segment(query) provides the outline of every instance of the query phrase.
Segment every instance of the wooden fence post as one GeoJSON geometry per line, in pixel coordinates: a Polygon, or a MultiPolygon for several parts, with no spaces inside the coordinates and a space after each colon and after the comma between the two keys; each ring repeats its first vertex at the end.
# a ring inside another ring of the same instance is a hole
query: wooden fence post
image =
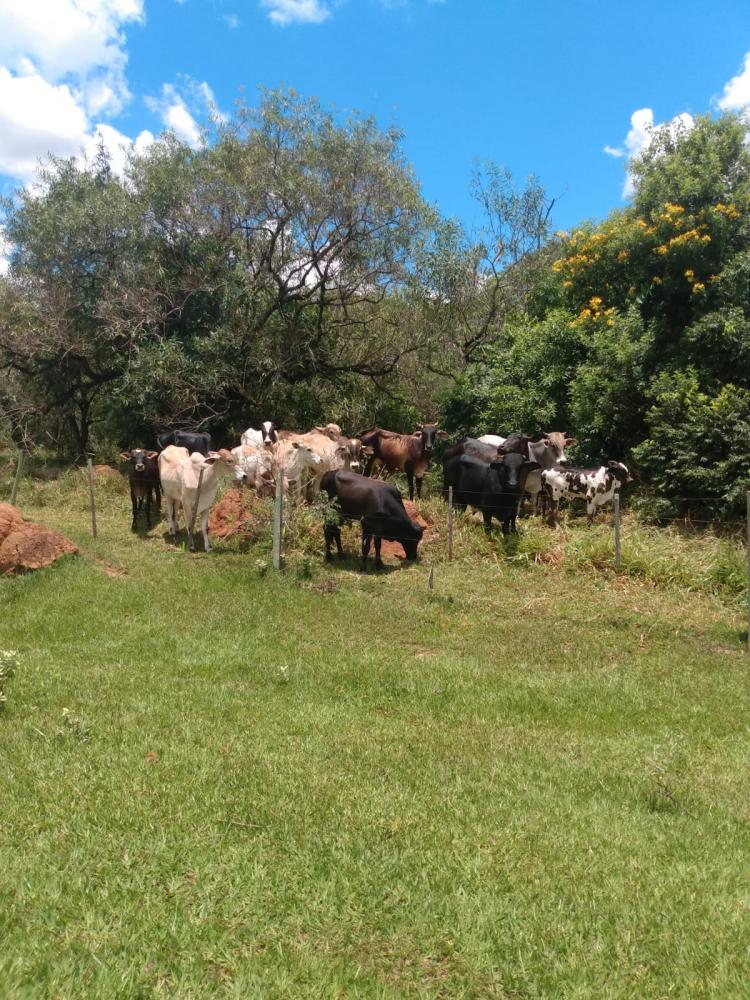
{"type": "Polygon", "coordinates": [[[281,570],[283,562],[282,549],[283,527],[283,473],[281,469],[277,472],[273,522],[273,541],[272,554],[273,568],[276,570],[281,570]]]}
{"type": "Polygon", "coordinates": [[[22,472],[25,460],[25,451],[22,449],[18,449],[18,457],[17,464],[10,500],[10,505],[15,505],[18,491],[22,475],[22,472]]]}
{"type": "Polygon", "coordinates": [[[614,520],[615,542],[615,550],[614,565],[615,571],[619,571],[621,567],[621,521],[620,500],[619,493],[616,492],[613,499],[614,505],[614,520]]]}
{"type": "Polygon", "coordinates": [[[88,484],[92,526],[92,535],[95,540],[97,537],[96,508],[94,485],[93,466],[93,461],[90,455],[87,459],[88,484]]]}
{"type": "Polygon", "coordinates": [[[453,486],[449,486],[448,491],[448,560],[452,562],[453,554],[453,486]]]}
{"type": "Polygon", "coordinates": [[[199,473],[198,483],[195,502],[191,515],[190,525],[188,530],[189,542],[194,538],[194,533],[195,523],[199,507],[199,502],[205,468],[206,467],[201,467],[199,473]]]}

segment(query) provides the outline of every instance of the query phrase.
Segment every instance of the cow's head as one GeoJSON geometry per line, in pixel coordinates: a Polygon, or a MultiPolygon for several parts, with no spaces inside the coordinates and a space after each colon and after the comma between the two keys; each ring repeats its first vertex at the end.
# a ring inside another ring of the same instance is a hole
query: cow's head
{"type": "Polygon", "coordinates": [[[613,475],[620,485],[632,482],[633,478],[624,464],[610,459],[607,464],[608,471],[613,475]]]}
{"type": "Polygon", "coordinates": [[[412,561],[416,561],[417,557],[417,551],[418,545],[422,538],[423,532],[423,528],[414,522],[410,522],[412,530],[413,537],[409,538],[401,538],[400,540],[406,556],[407,560],[412,561]]]}
{"type": "Polygon", "coordinates": [[[277,430],[274,421],[263,421],[260,429],[263,445],[267,447],[276,443],[278,439],[277,430]]]}
{"type": "Polygon", "coordinates": [[[516,452],[509,452],[491,463],[491,468],[498,473],[502,489],[512,493],[520,493],[524,490],[527,476],[531,471],[540,469],[540,464],[535,461],[529,461],[516,452]]]}
{"type": "Polygon", "coordinates": [[[549,432],[536,435],[528,439],[528,456],[530,460],[537,461],[544,470],[558,464],[566,464],[568,460],[565,451],[565,446],[572,446],[576,444],[576,439],[568,437],[564,432],[549,432]]]}
{"type": "Polygon", "coordinates": [[[436,440],[448,437],[448,432],[438,429],[436,424],[418,424],[414,436],[420,438],[422,443],[422,452],[428,456],[432,454],[436,440]]]}
{"type": "Polygon", "coordinates": [[[154,451],[147,451],[143,449],[132,449],[127,452],[120,453],[120,457],[123,461],[131,463],[135,472],[140,473],[144,472],[146,468],[146,460],[152,460],[156,458],[158,453],[154,451]]]}
{"type": "Polygon", "coordinates": [[[231,452],[226,449],[219,449],[219,451],[212,451],[204,458],[200,456],[203,460],[203,464],[214,469],[220,477],[225,476],[234,475],[237,480],[242,480],[246,478],[246,473],[237,460],[236,456],[231,452]]]}
{"type": "Polygon", "coordinates": [[[342,435],[342,429],[337,423],[329,423],[324,426],[317,426],[313,428],[314,431],[328,437],[335,442],[338,442],[342,435]]]}
{"type": "Polygon", "coordinates": [[[319,465],[322,460],[320,455],[303,443],[299,442],[292,442],[292,446],[296,452],[298,462],[305,467],[314,467],[319,465]]]}
{"type": "Polygon", "coordinates": [[[337,440],[338,449],[344,449],[345,453],[343,457],[344,465],[347,469],[359,468],[363,450],[360,438],[349,438],[342,436],[337,440]]]}

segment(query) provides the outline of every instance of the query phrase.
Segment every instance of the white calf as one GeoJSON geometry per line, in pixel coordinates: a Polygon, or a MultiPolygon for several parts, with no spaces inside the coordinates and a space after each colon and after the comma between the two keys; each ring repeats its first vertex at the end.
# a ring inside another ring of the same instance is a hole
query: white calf
{"type": "Polygon", "coordinates": [[[188,532],[189,549],[193,552],[195,547],[191,527],[194,512],[200,516],[205,551],[209,553],[212,549],[208,534],[208,517],[215,498],[221,478],[234,474],[236,465],[235,457],[223,448],[218,452],[211,452],[205,457],[199,453],[188,454],[187,449],[169,446],[159,454],[158,463],[163,492],[166,499],[170,535],[177,535],[177,504],[181,505],[188,532]]]}

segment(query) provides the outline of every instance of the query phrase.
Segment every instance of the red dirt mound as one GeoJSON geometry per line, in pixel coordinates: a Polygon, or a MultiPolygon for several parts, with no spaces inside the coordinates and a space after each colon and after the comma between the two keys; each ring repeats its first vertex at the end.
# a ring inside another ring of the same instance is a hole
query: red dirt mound
{"type": "Polygon", "coordinates": [[[22,523],[23,519],[19,511],[13,505],[6,503],[0,503],[0,543],[2,543],[12,530],[16,526],[22,523]]]}
{"type": "Polygon", "coordinates": [[[50,566],[64,555],[78,552],[76,545],[62,534],[47,528],[43,525],[25,522],[21,522],[15,525],[0,546],[0,574],[11,575],[36,570],[50,566]]]}
{"type": "Polygon", "coordinates": [[[209,517],[209,533],[211,537],[224,539],[229,538],[239,537],[243,540],[249,540],[254,537],[257,527],[257,517],[253,507],[253,497],[250,492],[234,489],[227,491],[221,499],[213,508],[209,517]]]}
{"type": "MultiPolygon", "coordinates": [[[[423,534],[420,549],[423,545],[428,544],[435,540],[438,536],[438,532],[434,524],[426,520],[419,512],[414,502],[408,500],[404,500],[404,505],[407,513],[410,519],[423,528],[423,534]]],[[[381,552],[382,556],[394,556],[402,560],[406,558],[402,545],[398,542],[393,542],[384,540],[382,543],[381,552]]]]}
{"type": "Polygon", "coordinates": [[[120,481],[124,480],[123,476],[117,469],[105,464],[92,465],[93,474],[98,477],[112,479],[120,481]]]}

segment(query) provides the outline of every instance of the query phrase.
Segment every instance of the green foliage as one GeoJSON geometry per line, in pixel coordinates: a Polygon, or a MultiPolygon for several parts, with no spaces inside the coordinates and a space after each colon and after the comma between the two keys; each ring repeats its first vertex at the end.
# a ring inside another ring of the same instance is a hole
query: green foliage
{"type": "Polygon", "coordinates": [[[728,383],[714,395],[701,391],[697,372],[690,370],[684,372],[664,373],[655,380],[651,392],[654,401],[646,416],[648,437],[634,450],[634,454],[656,489],[666,497],[705,498],[712,510],[722,515],[743,509],[750,476],[750,390],[728,383]]]}

